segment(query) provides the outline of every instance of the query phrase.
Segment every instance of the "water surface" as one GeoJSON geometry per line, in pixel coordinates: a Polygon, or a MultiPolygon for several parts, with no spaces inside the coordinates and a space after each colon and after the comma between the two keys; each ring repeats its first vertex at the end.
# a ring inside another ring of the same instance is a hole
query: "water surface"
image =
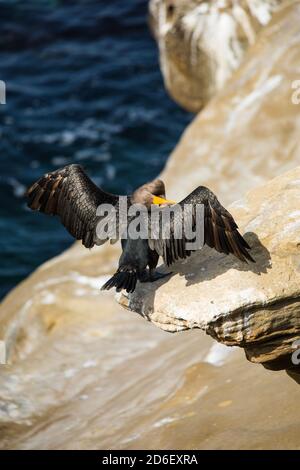
{"type": "Polygon", "coordinates": [[[0,62],[0,79],[7,83],[7,105],[0,105],[0,225],[1,235],[0,296],[4,294],[44,261],[59,253],[72,243],[72,239],[55,219],[27,211],[23,196],[25,188],[42,174],[70,163],[79,163],[107,190],[127,194],[140,184],[155,177],[162,169],[170,152],[190,119],[189,115],[174,104],[164,90],[158,63],[158,53],[147,24],[147,0],[119,0],[33,1],[5,1],[0,2],[1,25],[0,62]]]}

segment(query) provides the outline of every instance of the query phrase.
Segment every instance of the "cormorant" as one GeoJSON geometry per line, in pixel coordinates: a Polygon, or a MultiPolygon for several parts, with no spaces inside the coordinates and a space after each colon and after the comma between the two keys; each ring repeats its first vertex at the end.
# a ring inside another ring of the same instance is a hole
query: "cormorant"
{"type": "MultiPolygon", "coordinates": [[[[44,175],[27,190],[28,205],[31,209],[43,212],[47,214],[59,216],[62,223],[74,238],[81,241],[84,246],[88,248],[105,243],[109,238],[111,243],[116,242],[109,235],[99,238],[97,234],[103,218],[97,214],[97,208],[103,204],[109,204],[114,208],[118,225],[121,207],[120,196],[108,193],[96,186],[86,174],[81,166],[76,164],[72,164],[60,169],[44,175]]],[[[183,227],[183,215],[175,214],[172,220],[170,238],[164,239],[159,230],[159,237],[146,239],[138,238],[134,239],[129,236],[125,239],[121,229],[117,234],[117,239],[121,238],[122,250],[118,269],[112,278],[107,281],[101,289],[108,290],[115,286],[118,291],[125,288],[127,292],[134,292],[138,280],[142,282],[154,281],[166,275],[154,272],[160,255],[168,266],[180,259],[184,259],[191,255],[191,250],[186,249],[186,240],[184,231],[181,239],[176,239],[175,234],[179,226],[183,227]]],[[[233,254],[243,262],[254,261],[249,252],[250,246],[238,231],[238,227],[230,213],[222,206],[212,191],[205,187],[200,186],[178,204],[183,208],[188,203],[193,211],[198,204],[204,204],[204,243],[222,253],[233,254]]],[[[140,187],[131,196],[125,196],[127,209],[135,203],[142,204],[149,210],[152,204],[163,206],[177,203],[166,199],[165,186],[161,180],[157,179],[140,187]]]]}

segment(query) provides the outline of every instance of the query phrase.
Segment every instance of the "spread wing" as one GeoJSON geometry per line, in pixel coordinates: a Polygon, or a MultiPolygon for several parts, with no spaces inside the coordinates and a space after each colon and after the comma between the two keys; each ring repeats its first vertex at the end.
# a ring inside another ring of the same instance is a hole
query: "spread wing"
{"type": "MultiPolygon", "coordinates": [[[[58,215],[62,223],[73,237],[78,240],[82,240],[83,246],[90,248],[96,244],[101,245],[110,238],[108,235],[101,238],[98,235],[102,218],[96,214],[98,206],[102,204],[109,204],[117,210],[115,212],[118,217],[119,196],[108,193],[96,186],[86,174],[80,165],[72,164],[43,176],[28,189],[27,193],[28,201],[28,205],[32,210],[36,210],[51,215],[58,215]]],[[[127,203],[130,204],[130,198],[127,196],[127,203]]],[[[116,217],[116,227],[118,227],[118,218],[116,217]]]]}
{"type": "MultiPolygon", "coordinates": [[[[232,254],[244,262],[250,261],[255,262],[248,251],[252,249],[238,231],[238,227],[232,216],[220,203],[214,193],[205,187],[200,186],[178,204],[178,211],[171,215],[169,227],[169,236],[165,238],[164,224],[160,222],[158,230],[149,240],[149,246],[164,258],[165,263],[169,265],[180,259],[186,259],[194,250],[188,250],[186,244],[192,241],[187,235],[184,225],[185,216],[183,210],[185,206],[187,216],[186,220],[191,221],[192,226],[191,230],[195,230],[195,224],[197,220],[196,206],[202,204],[203,206],[203,216],[201,220],[204,225],[203,229],[204,233],[204,238],[203,242],[210,247],[216,249],[219,253],[232,254]],[[183,234],[180,239],[177,234],[183,234]]],[[[167,209],[165,207],[162,212],[167,209]]]]}

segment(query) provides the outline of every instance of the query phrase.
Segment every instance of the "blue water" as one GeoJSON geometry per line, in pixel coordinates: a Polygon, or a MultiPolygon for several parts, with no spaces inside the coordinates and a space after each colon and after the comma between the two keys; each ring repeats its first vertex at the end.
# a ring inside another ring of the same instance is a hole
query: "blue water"
{"type": "Polygon", "coordinates": [[[155,177],[162,169],[168,156],[191,117],[173,103],[164,90],[158,63],[158,51],[147,26],[147,0],[68,1],[48,0],[0,1],[0,79],[5,81],[7,89],[6,104],[0,106],[0,226],[1,234],[0,295],[2,296],[39,265],[68,247],[73,240],[56,219],[29,211],[26,207],[23,190],[42,174],[73,162],[82,164],[98,184],[111,191],[128,193],[140,184],[155,177]]]}

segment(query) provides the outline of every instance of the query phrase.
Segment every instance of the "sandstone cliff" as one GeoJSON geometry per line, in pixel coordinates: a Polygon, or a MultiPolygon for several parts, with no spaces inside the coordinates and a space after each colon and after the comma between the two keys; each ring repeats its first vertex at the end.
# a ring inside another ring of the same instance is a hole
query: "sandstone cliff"
{"type": "MultiPolygon", "coordinates": [[[[241,350],[217,343],[199,329],[169,336],[140,317],[119,307],[111,294],[98,291],[100,286],[115,269],[120,248],[107,246],[89,251],[76,244],[68,251],[42,266],[8,295],[1,305],[0,336],[8,344],[9,364],[0,369],[0,414],[1,448],[299,448],[298,385],[282,372],[271,372],[245,360],[241,350]],[[246,405],[243,390],[248,390],[246,405]]],[[[218,303],[209,305],[210,327],[205,329],[226,344],[240,344],[242,331],[249,359],[276,367],[288,367],[280,361],[291,352],[291,338],[300,331],[296,313],[299,290],[296,283],[299,276],[297,202],[299,194],[299,169],[291,170],[300,165],[299,137],[300,107],[292,103],[292,82],[299,79],[300,10],[296,1],[277,12],[271,23],[258,33],[262,25],[254,21],[255,40],[248,50],[244,62],[189,127],[169,160],[163,175],[168,187],[168,196],[178,200],[199,184],[209,185],[225,204],[232,203],[257,186],[262,187],[231,207],[242,229],[247,231],[258,260],[257,266],[243,268],[234,261],[207,252],[193,258],[191,268],[186,263],[179,268],[183,271],[158,287],[156,294],[148,288],[147,301],[166,301],[162,294],[173,285],[190,290],[204,309],[191,311],[195,318],[185,318],[185,309],[176,317],[174,306],[168,306],[168,323],[179,328],[205,325],[207,305],[197,294],[198,289],[209,298],[204,283],[222,287],[220,280],[236,294],[232,297],[220,292],[218,303]],[[267,214],[270,221],[263,227],[259,222],[258,215],[267,214]],[[288,171],[292,171],[269,183],[265,182],[288,171]],[[237,305],[249,310],[244,317],[237,305]],[[228,286],[238,278],[240,285],[228,286]],[[226,324],[222,314],[226,311],[226,324]],[[279,209],[274,203],[279,199],[279,209]]],[[[267,8],[265,17],[268,21],[274,10],[267,8]]]]}
{"type": "Polygon", "coordinates": [[[159,48],[161,66],[166,88],[174,99],[181,105],[190,111],[197,112],[221,89],[241,63],[248,48],[255,43],[259,31],[271,21],[273,14],[280,10],[282,6],[289,2],[282,0],[216,0],[204,1],[200,0],[151,0],[149,5],[150,23],[159,48]]]}
{"type": "Polygon", "coordinates": [[[300,164],[300,106],[296,89],[292,89],[299,77],[300,45],[300,3],[298,2],[284,9],[276,16],[277,22],[267,26],[261,33],[255,45],[248,51],[247,59],[226,85],[194,120],[185,132],[170,158],[163,176],[172,191],[168,194],[172,199],[179,200],[200,184],[204,183],[217,193],[225,204],[231,203],[242,196],[246,191],[300,164]],[[183,176],[178,185],[178,168],[183,176]]]}

